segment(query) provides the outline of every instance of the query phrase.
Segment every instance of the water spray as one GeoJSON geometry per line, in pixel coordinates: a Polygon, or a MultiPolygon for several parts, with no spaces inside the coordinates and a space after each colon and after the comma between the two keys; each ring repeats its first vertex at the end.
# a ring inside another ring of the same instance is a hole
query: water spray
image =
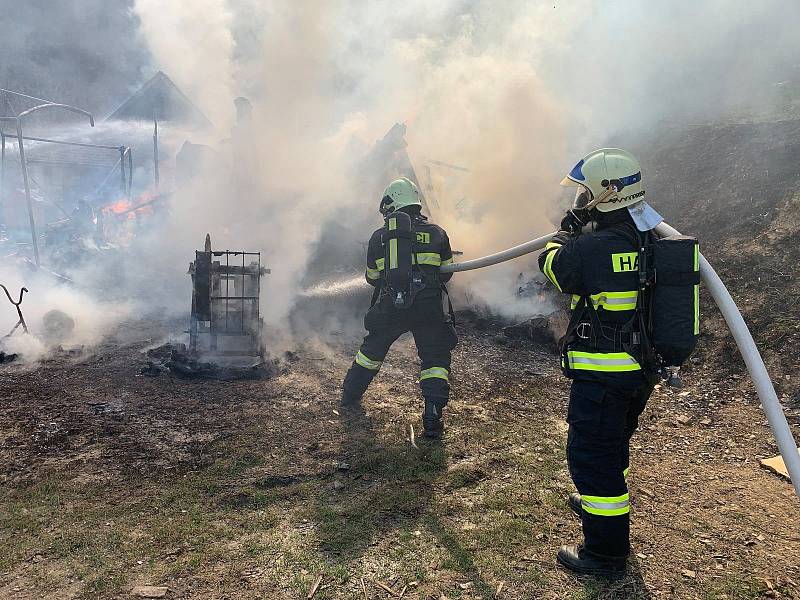
{"type": "Polygon", "coordinates": [[[336,296],[355,292],[364,288],[365,284],[364,274],[359,274],[343,280],[327,281],[318,283],[302,291],[301,295],[305,297],[319,297],[336,296]]]}
{"type": "MultiPolygon", "coordinates": [[[[751,334],[738,308],[718,275],[701,253],[700,258],[700,272],[702,280],[707,287],[724,317],[742,355],[753,382],[783,459],[791,478],[796,493],[800,498],[800,454],[764,363],[751,334]]],[[[441,272],[452,273],[476,269],[495,265],[541,249],[553,238],[554,233],[530,241],[500,252],[475,259],[441,267],[441,272]]],[[[678,231],[665,223],[656,226],[656,232],[661,236],[680,235],[678,231]]]]}

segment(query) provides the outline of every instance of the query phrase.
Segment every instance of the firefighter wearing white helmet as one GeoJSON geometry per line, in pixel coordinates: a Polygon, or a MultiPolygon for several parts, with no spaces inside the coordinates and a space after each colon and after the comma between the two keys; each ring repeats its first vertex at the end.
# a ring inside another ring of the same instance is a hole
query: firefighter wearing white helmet
{"type": "Polygon", "coordinates": [[[417,186],[408,178],[402,177],[391,182],[385,189],[383,193],[379,208],[380,213],[385,216],[402,208],[415,206],[420,208],[422,206],[417,186]]]}
{"type": "Polygon", "coordinates": [[[418,188],[411,180],[401,177],[388,184],[381,197],[379,209],[385,220],[384,226],[374,231],[368,244],[365,275],[368,283],[375,287],[371,306],[364,319],[364,326],[368,332],[344,380],[342,402],[344,408],[359,408],[363,394],[379,371],[390,347],[399,336],[410,331],[413,335],[421,362],[419,381],[425,403],[422,416],[423,436],[437,440],[443,433],[443,411],[449,399],[449,378],[451,363],[451,353],[457,342],[452,310],[446,316],[443,310],[444,285],[453,274],[440,273],[440,267],[452,263],[453,257],[447,233],[440,227],[430,222],[421,213],[422,204],[418,188]]]}
{"type": "Polygon", "coordinates": [[[561,345],[562,369],[572,380],[567,420],[569,424],[567,455],[570,472],[579,494],[570,495],[569,506],[582,520],[584,543],[562,546],[557,555],[559,563],[574,571],[613,578],[623,576],[629,551],[629,495],[626,481],[629,469],[629,442],[654,385],[652,379],[642,368],[637,301],[639,292],[638,251],[644,239],[662,218],[644,202],[645,191],[640,164],[629,152],[611,147],[594,151],[581,159],[562,181],[562,185],[577,187],[575,200],[562,221],[561,228],[539,257],[540,269],[558,290],[572,295],[572,317],[561,345]],[[591,231],[583,233],[583,228],[591,222],[595,223],[591,231]]]}

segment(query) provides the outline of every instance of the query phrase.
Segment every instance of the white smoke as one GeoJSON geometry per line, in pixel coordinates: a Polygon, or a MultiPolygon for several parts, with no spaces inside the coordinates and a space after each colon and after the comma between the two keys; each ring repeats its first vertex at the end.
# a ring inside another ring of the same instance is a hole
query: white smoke
{"type": "MultiPolygon", "coordinates": [[[[407,124],[408,153],[424,186],[435,190],[432,218],[448,230],[453,246],[470,258],[526,241],[553,229],[565,202],[557,182],[584,153],[613,141],[636,152],[644,135],[698,120],[754,118],[783,101],[778,83],[799,80],[800,39],[793,26],[800,16],[800,5],[772,0],[749,4],[710,0],[642,4],[634,0],[610,3],[459,0],[395,3],[348,1],[315,2],[236,0],[134,0],[133,11],[152,58],[150,70],[164,69],[219,128],[213,138],[192,141],[210,144],[210,157],[190,184],[176,187],[164,225],[138,237],[134,246],[138,290],[148,286],[179,312],[188,309],[187,262],[209,232],[216,249],[260,250],[272,272],[264,284],[264,312],[270,324],[282,326],[308,283],[307,276],[323,260],[333,271],[363,268],[362,244],[380,223],[372,177],[359,163],[363,155],[396,122],[407,124]],[[234,97],[247,94],[255,106],[252,122],[231,129],[234,97]],[[434,160],[461,166],[467,171],[436,167],[434,160]]],[[[455,284],[499,313],[520,316],[539,307],[515,296],[520,270],[535,271],[533,260],[454,277],[455,284]]],[[[169,161],[187,136],[164,125],[163,141],[169,161]]]]}
{"type": "Polygon", "coordinates": [[[28,334],[21,325],[9,336],[19,319],[16,309],[9,301],[4,291],[0,290],[0,351],[12,354],[17,353],[24,362],[34,363],[45,357],[55,348],[83,351],[97,345],[113,327],[134,313],[134,304],[128,301],[107,302],[99,300],[90,293],[65,283],[59,283],[49,274],[34,271],[27,267],[18,268],[7,265],[0,269],[0,282],[6,287],[14,302],[19,302],[21,288],[25,287],[28,291],[22,295],[21,308],[28,334]],[[57,319],[66,319],[67,325],[56,329],[48,325],[47,314],[58,310],[57,319]]]}
{"type": "Polygon", "coordinates": [[[214,124],[221,128],[229,128],[233,121],[233,109],[231,101],[234,96],[234,67],[233,63],[234,41],[231,31],[232,15],[225,0],[194,0],[190,3],[158,0],[134,0],[134,11],[141,21],[140,30],[161,69],[172,74],[177,84],[199,103],[214,124]]]}

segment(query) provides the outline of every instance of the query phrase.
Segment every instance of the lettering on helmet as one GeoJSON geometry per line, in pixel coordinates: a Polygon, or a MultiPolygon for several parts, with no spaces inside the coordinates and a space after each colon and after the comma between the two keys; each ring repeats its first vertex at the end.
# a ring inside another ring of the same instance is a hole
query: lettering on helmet
{"type": "Polygon", "coordinates": [[[622,272],[638,271],[638,252],[629,252],[627,253],[614,253],[611,255],[612,261],[612,268],[615,273],[622,272]]]}
{"type": "Polygon", "coordinates": [[[609,203],[623,202],[641,197],[645,195],[645,191],[643,190],[631,195],[622,197],[618,197],[608,200],[609,203]]]}
{"type": "Polygon", "coordinates": [[[430,244],[430,233],[426,232],[416,232],[416,240],[418,243],[425,244],[430,244]]]}

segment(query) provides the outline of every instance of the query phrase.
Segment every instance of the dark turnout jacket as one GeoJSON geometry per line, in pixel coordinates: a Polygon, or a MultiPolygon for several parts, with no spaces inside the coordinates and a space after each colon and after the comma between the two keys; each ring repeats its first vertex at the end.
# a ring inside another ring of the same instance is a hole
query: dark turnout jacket
{"type": "Polygon", "coordinates": [[[570,344],[564,357],[568,373],[574,378],[607,381],[639,381],[642,376],[641,366],[636,358],[609,339],[634,317],[637,304],[638,290],[638,255],[636,243],[637,234],[631,223],[620,223],[574,237],[563,243],[554,240],[548,244],[538,258],[540,269],[559,291],[572,294],[572,309],[581,311],[585,324],[581,337],[570,344]]]}
{"type": "MultiPolygon", "coordinates": [[[[440,284],[449,281],[453,274],[439,272],[440,267],[453,263],[453,256],[448,236],[444,229],[433,223],[429,223],[423,215],[412,215],[412,225],[415,235],[415,239],[413,243],[413,263],[422,273],[427,286],[420,294],[429,295],[440,290],[440,284]]],[[[383,287],[385,268],[385,251],[383,238],[386,232],[383,227],[373,232],[368,245],[365,277],[369,284],[379,288],[383,287]]]]}

